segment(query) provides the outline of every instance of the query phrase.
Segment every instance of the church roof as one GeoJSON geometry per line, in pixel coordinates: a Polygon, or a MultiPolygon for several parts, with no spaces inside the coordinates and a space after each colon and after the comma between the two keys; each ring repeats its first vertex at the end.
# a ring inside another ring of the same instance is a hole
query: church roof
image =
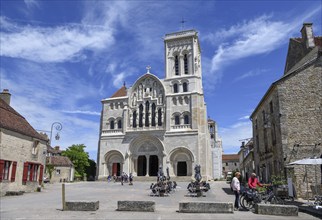
{"type": "Polygon", "coordinates": [[[237,154],[224,154],[222,156],[222,160],[223,162],[226,161],[224,162],[229,161],[239,161],[239,155],[237,154]]]}
{"type": "Polygon", "coordinates": [[[114,98],[119,97],[127,96],[127,90],[125,86],[122,86],[119,90],[114,93],[110,98],[114,98]]]}
{"type": "Polygon", "coordinates": [[[40,134],[29,124],[25,118],[16,111],[2,99],[0,97],[0,113],[1,117],[0,124],[0,128],[3,128],[9,130],[28,136],[40,139],[41,140],[47,140],[46,136],[40,134]]]}

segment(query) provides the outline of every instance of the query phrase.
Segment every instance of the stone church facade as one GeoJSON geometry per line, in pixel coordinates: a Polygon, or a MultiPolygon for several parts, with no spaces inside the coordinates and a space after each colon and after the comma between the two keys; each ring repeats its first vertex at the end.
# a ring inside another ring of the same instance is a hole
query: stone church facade
{"type": "Polygon", "coordinates": [[[206,179],[212,178],[211,138],[207,116],[207,111],[202,84],[201,54],[198,36],[196,30],[189,30],[164,35],[165,50],[165,79],[160,79],[149,71],[151,67],[147,67],[147,72],[139,78],[129,89],[124,86],[109,98],[102,100],[102,108],[100,128],[100,136],[98,148],[97,168],[97,179],[105,179],[109,175],[119,175],[123,172],[131,173],[135,176],[156,176],[160,165],[164,169],[169,168],[170,177],[194,176],[194,166],[200,163],[202,176],[206,179]]]}

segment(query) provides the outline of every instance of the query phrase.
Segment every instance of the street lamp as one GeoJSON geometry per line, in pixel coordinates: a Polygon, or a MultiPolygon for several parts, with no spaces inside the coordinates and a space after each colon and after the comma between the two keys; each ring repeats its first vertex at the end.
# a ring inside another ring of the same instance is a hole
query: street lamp
{"type": "MultiPolygon", "coordinates": [[[[52,123],[51,127],[50,136],[49,145],[51,146],[52,135],[53,129],[54,128],[58,131],[61,131],[62,129],[62,124],[59,122],[56,122],[52,123]]],[[[60,138],[59,134],[57,131],[57,134],[55,136],[55,140],[59,140],[60,138]]]]}

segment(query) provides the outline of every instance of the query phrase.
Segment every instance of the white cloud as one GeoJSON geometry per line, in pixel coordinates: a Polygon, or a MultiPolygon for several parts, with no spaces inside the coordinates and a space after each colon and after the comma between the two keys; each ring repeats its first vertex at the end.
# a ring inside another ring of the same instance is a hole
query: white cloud
{"type": "Polygon", "coordinates": [[[248,122],[239,122],[228,127],[229,128],[225,128],[219,127],[219,128],[218,132],[222,139],[222,141],[224,153],[236,153],[239,151],[241,143],[240,139],[241,140],[252,137],[252,124],[249,120],[248,122]]]}
{"type": "Polygon", "coordinates": [[[85,59],[84,50],[101,50],[112,44],[114,40],[113,35],[113,31],[108,27],[73,25],[67,25],[50,28],[46,28],[35,26],[18,26],[7,19],[3,18],[1,20],[1,25],[4,24],[7,31],[2,31],[0,36],[1,50],[1,56],[26,59],[36,62],[61,62],[73,60],[81,60],[85,59]]]}
{"type": "Polygon", "coordinates": [[[40,8],[40,5],[38,1],[34,0],[24,0],[24,2],[29,9],[32,8],[40,8]]]}
{"type": "Polygon", "coordinates": [[[237,120],[249,120],[249,117],[251,116],[247,115],[242,117],[241,117],[237,120]]]}
{"type": "Polygon", "coordinates": [[[238,24],[225,31],[221,29],[220,33],[225,36],[234,36],[237,38],[235,40],[229,43],[222,43],[218,48],[215,54],[212,59],[212,64],[211,71],[214,72],[220,69],[236,60],[244,58],[250,56],[266,53],[274,50],[282,44],[286,43],[285,39],[289,36],[294,27],[287,23],[279,21],[270,21],[270,16],[262,16],[260,17],[242,24],[238,24]]]}
{"type": "Polygon", "coordinates": [[[100,116],[101,114],[100,112],[88,111],[77,110],[71,111],[67,110],[63,110],[62,112],[70,114],[83,114],[92,115],[96,115],[100,116]]]}
{"type": "Polygon", "coordinates": [[[251,70],[246,73],[243,74],[235,78],[234,82],[236,82],[242,80],[246,78],[248,78],[261,75],[268,72],[270,70],[266,69],[253,69],[255,70],[251,70]]]}

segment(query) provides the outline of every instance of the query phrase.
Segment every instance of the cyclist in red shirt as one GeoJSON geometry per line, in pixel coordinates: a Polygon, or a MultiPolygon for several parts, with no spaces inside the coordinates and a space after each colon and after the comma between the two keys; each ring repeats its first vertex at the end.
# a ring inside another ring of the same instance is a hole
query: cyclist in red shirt
{"type": "Polygon", "coordinates": [[[254,173],[252,173],[250,178],[248,180],[248,187],[251,189],[256,189],[257,185],[261,187],[265,186],[264,185],[260,183],[256,177],[256,174],[254,173]]]}

